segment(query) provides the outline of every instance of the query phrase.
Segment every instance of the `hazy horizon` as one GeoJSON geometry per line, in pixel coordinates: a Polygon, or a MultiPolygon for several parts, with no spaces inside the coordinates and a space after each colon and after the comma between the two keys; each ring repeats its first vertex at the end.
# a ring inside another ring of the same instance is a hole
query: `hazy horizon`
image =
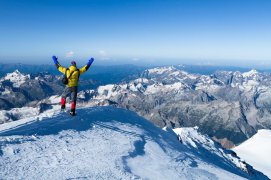
{"type": "MultiPolygon", "coordinates": [[[[128,61],[124,59],[118,60],[101,60],[97,59],[93,65],[94,66],[105,66],[132,65],[145,67],[166,66],[174,66],[178,65],[195,66],[216,67],[232,67],[248,69],[269,70],[271,69],[271,62],[268,64],[249,64],[247,63],[241,64],[238,62],[231,61],[233,62],[231,63],[227,61],[220,63],[214,63],[211,61],[205,61],[177,60],[163,60],[157,61],[153,60],[135,61],[128,61]]],[[[1,61],[0,59],[0,64],[12,64],[33,65],[50,65],[54,66],[53,62],[49,56],[48,59],[40,61],[15,61],[17,60],[1,61]]],[[[59,60],[62,65],[66,66],[70,65],[71,59],[59,58],[59,60]]],[[[82,66],[86,63],[88,59],[84,59],[80,59],[76,61],[78,65],[78,66],[82,66]]]]}

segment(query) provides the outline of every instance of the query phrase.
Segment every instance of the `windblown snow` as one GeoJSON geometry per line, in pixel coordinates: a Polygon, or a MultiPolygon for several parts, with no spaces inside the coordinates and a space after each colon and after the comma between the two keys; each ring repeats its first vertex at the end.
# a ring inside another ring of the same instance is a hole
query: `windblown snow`
{"type": "MultiPolygon", "coordinates": [[[[115,179],[214,179],[268,179],[260,173],[256,172],[250,175],[234,165],[234,163],[223,158],[215,158],[201,149],[205,147],[197,145],[201,150],[199,154],[187,144],[180,143],[175,133],[169,129],[163,130],[155,126],[151,123],[132,112],[125,110],[112,107],[94,107],[88,108],[78,109],[76,117],[71,117],[65,113],[56,114],[51,117],[35,118],[24,119],[14,122],[4,124],[0,126],[0,179],[115,179]]],[[[194,138],[202,139],[202,137],[197,135],[194,128],[194,138]]]]}
{"type": "Polygon", "coordinates": [[[271,177],[271,131],[269,130],[259,130],[256,134],[246,141],[235,148],[234,149],[235,152],[243,159],[250,164],[256,169],[264,173],[269,176],[270,179],[271,177]]]}

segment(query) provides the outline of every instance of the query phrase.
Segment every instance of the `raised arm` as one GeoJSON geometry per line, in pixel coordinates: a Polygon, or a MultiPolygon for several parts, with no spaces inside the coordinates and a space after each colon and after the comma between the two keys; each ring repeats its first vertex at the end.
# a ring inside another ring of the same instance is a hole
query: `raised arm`
{"type": "Polygon", "coordinates": [[[55,56],[52,57],[52,58],[57,68],[61,73],[65,74],[65,73],[67,69],[67,68],[61,66],[59,62],[58,63],[58,58],[55,56]]]}
{"type": "Polygon", "coordinates": [[[82,74],[87,71],[92,64],[94,60],[94,58],[91,58],[86,65],[79,69],[80,70],[80,74],[82,74]]]}

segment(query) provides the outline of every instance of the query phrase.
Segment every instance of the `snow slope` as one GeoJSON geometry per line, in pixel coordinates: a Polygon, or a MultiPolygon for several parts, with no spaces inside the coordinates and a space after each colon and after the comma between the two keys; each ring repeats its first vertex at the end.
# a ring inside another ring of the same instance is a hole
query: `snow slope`
{"type": "MultiPolygon", "coordinates": [[[[26,119],[4,124],[0,126],[0,179],[156,179],[252,179],[254,178],[238,168],[231,163],[222,158],[214,159],[207,157],[209,154],[199,154],[179,142],[176,134],[169,130],[165,131],[155,126],[151,123],[132,112],[125,110],[112,107],[97,107],[91,108],[78,109],[78,115],[75,117],[71,117],[65,113],[57,114],[51,117],[35,118],[26,119]]],[[[255,174],[260,179],[267,178],[261,174],[255,174]]]]}
{"type": "Polygon", "coordinates": [[[233,150],[242,158],[247,162],[252,165],[255,169],[259,170],[267,175],[271,178],[271,130],[259,130],[255,135],[246,141],[235,148],[233,150]]]}

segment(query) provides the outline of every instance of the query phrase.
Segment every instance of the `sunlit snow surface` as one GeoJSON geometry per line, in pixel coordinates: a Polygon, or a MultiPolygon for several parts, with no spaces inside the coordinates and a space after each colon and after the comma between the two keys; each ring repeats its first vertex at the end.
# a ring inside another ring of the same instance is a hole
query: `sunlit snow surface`
{"type": "Polygon", "coordinates": [[[180,143],[175,133],[169,130],[165,131],[159,128],[132,112],[112,107],[97,107],[91,108],[78,109],[76,117],[71,117],[65,113],[56,114],[53,117],[33,118],[21,120],[11,123],[7,123],[0,126],[0,179],[156,179],[235,179],[247,179],[248,175],[222,158],[208,157],[211,153],[201,154],[180,143]]]}
{"type": "Polygon", "coordinates": [[[239,156],[251,165],[256,169],[264,173],[271,178],[271,130],[259,130],[257,134],[256,134],[246,141],[240,145],[235,148],[234,149],[234,150],[238,155],[239,156]]]}

